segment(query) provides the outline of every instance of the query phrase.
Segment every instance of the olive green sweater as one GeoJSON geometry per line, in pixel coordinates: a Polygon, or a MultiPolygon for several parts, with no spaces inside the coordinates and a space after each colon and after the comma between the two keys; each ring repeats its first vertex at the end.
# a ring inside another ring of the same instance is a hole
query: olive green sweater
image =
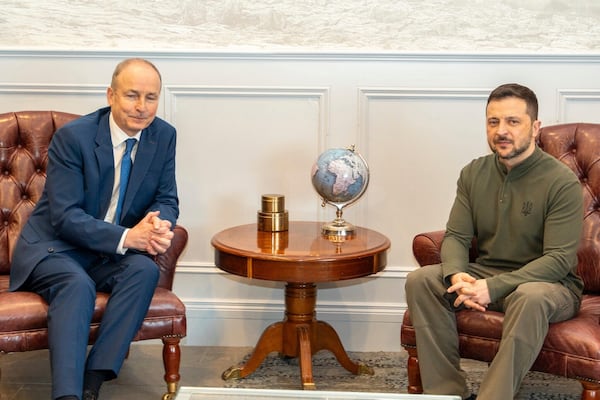
{"type": "Polygon", "coordinates": [[[578,179],[572,171],[560,161],[536,147],[534,154],[508,171],[494,153],[474,160],[462,169],[457,186],[457,193],[449,218],[441,252],[444,279],[448,282],[450,276],[459,272],[468,272],[468,251],[473,237],[477,238],[478,254],[477,263],[502,269],[506,271],[486,279],[492,302],[506,296],[519,285],[526,282],[560,282],[573,291],[576,295],[581,296],[583,283],[575,273],[577,262],[576,254],[582,229],[583,209],[583,195],[578,179]]]}

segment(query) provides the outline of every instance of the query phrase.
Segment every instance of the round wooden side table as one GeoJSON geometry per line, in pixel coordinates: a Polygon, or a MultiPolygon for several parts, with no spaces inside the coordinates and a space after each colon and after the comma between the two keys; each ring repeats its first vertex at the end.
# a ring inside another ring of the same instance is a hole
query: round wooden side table
{"type": "Polygon", "coordinates": [[[211,243],[215,249],[215,264],[222,270],[232,274],[249,278],[285,282],[285,318],[267,327],[258,341],[250,358],[242,365],[233,366],[223,372],[222,379],[245,378],[258,367],[269,353],[277,352],[286,357],[299,357],[302,385],[304,389],[315,389],[312,372],[312,355],[323,349],[331,351],[342,366],[353,374],[373,374],[373,369],[363,364],[352,361],[348,356],[337,333],[331,325],[316,318],[316,309],[317,282],[330,282],[363,277],[379,272],[385,268],[390,241],[383,235],[367,228],[357,227],[353,237],[340,242],[331,240],[321,234],[322,223],[310,221],[290,221],[288,231],[270,232],[258,231],[256,224],[241,225],[221,231],[213,237],[211,243]]]}

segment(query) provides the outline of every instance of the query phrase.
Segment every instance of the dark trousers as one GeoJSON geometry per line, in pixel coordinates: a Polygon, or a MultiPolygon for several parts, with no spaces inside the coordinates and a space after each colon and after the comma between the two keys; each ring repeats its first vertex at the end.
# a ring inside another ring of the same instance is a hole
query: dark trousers
{"type": "Polygon", "coordinates": [[[84,370],[105,370],[112,379],[117,376],[127,354],[131,341],[139,329],[147,311],[159,278],[158,267],[151,258],[140,254],[103,257],[84,251],[75,250],[67,252],[52,254],[37,265],[22,289],[35,292],[44,298],[49,305],[48,318],[49,345],[52,376],[52,399],[68,395],[82,397],[84,370]],[[89,330],[95,304],[96,291],[111,293],[100,326],[97,338],[86,359],[89,330]]]}
{"type": "MultiPolygon", "coordinates": [[[[536,359],[545,339],[550,323],[562,321],[573,317],[579,309],[579,299],[568,289],[559,283],[535,282],[528,282],[520,285],[506,297],[488,307],[493,310],[505,312],[500,346],[497,353],[480,385],[478,399],[485,400],[505,400],[514,398],[525,375],[536,359]]],[[[466,399],[470,391],[467,385],[465,372],[461,369],[455,313],[454,309],[445,296],[446,290],[440,265],[429,265],[408,273],[406,285],[407,302],[416,336],[418,358],[424,393],[431,394],[459,395],[466,399]]],[[[504,271],[475,264],[469,264],[469,273],[478,278],[486,278],[504,271]]]]}

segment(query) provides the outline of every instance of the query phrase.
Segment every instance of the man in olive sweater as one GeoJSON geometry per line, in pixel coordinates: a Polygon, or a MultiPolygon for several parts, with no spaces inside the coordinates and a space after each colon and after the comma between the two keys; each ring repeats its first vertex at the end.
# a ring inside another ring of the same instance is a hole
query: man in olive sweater
{"type": "Polygon", "coordinates": [[[494,400],[512,399],[518,391],[523,378],[537,357],[551,323],[573,318],[579,309],[583,283],[576,274],[577,252],[582,225],[583,211],[582,191],[577,177],[566,165],[539,149],[534,142],[540,128],[537,99],[531,89],[515,84],[498,86],[489,96],[486,109],[487,140],[493,153],[474,160],[461,171],[441,250],[442,264],[426,266],[409,273],[406,283],[407,301],[415,331],[422,383],[425,393],[458,395],[465,399],[494,400]],[[455,312],[462,308],[505,312],[501,344],[481,384],[478,395],[472,394],[466,384],[466,374],[460,368],[455,312]],[[475,263],[469,263],[469,249],[473,237],[477,237],[478,257],[475,263]]]}

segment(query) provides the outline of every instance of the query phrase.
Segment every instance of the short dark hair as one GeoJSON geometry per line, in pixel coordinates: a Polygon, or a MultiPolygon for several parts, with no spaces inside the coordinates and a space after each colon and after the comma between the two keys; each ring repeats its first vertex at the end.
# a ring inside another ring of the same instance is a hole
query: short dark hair
{"type": "Polygon", "coordinates": [[[111,86],[113,89],[115,88],[116,80],[118,76],[125,68],[131,64],[138,63],[146,64],[147,65],[154,69],[158,76],[162,86],[162,77],[157,67],[151,62],[145,59],[141,58],[130,58],[122,61],[117,65],[113,73],[111,82],[111,86]]]}
{"type": "Polygon", "coordinates": [[[486,103],[488,104],[492,101],[504,99],[504,98],[515,97],[524,100],[526,103],[527,112],[533,122],[538,119],[538,101],[534,92],[530,89],[524,86],[514,83],[507,84],[504,84],[499,86],[491,92],[486,103]]]}

